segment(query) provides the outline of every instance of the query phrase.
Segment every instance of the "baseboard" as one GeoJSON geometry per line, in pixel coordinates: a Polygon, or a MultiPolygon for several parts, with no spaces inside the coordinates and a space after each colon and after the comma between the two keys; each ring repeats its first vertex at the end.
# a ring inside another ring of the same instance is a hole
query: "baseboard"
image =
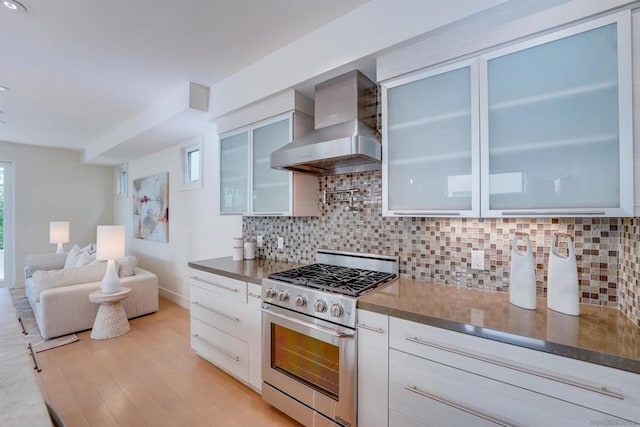
{"type": "Polygon", "coordinates": [[[177,293],[170,290],[159,287],[159,295],[185,308],[190,309],[190,303],[189,299],[177,293]]]}

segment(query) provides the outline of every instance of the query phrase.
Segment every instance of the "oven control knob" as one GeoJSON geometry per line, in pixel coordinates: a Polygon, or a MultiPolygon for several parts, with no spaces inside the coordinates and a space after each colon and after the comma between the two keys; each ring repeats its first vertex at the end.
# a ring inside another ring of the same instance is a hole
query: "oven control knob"
{"type": "Polygon", "coordinates": [[[325,301],[321,299],[320,299],[316,301],[314,307],[316,312],[323,313],[327,311],[327,305],[325,301]]]}
{"type": "Polygon", "coordinates": [[[307,302],[307,300],[306,296],[302,295],[298,295],[295,299],[295,305],[299,307],[303,307],[306,306],[307,302]]]}
{"type": "Polygon", "coordinates": [[[334,317],[342,317],[344,313],[344,309],[343,309],[342,305],[338,304],[333,304],[331,307],[331,315],[334,317]]]}
{"type": "Polygon", "coordinates": [[[289,296],[288,292],[284,291],[280,291],[278,294],[278,300],[282,302],[284,302],[288,301],[289,297],[289,296]]]}
{"type": "Polygon", "coordinates": [[[271,288],[269,288],[268,290],[267,288],[265,295],[267,298],[271,298],[275,297],[275,296],[277,292],[275,289],[271,288]]]}

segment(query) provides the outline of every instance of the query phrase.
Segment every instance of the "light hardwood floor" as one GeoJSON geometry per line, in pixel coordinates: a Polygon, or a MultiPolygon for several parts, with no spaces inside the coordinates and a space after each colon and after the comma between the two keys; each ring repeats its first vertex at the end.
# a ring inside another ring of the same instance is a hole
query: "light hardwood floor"
{"type": "Polygon", "coordinates": [[[90,331],[78,333],[81,341],[36,354],[42,371],[37,377],[44,396],[56,409],[69,427],[82,426],[276,426],[300,426],[296,422],[264,402],[258,394],[198,356],[189,346],[189,311],[162,298],[160,298],[160,312],[130,321],[131,331],[123,336],[107,340],[96,341],[90,338],[90,331]]]}

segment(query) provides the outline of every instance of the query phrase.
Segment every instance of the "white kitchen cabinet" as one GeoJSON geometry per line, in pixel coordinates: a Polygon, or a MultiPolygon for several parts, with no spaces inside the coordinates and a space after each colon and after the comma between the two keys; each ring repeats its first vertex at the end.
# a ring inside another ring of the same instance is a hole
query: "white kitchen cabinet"
{"type": "Polygon", "coordinates": [[[190,310],[191,320],[191,346],[201,356],[259,391],[261,387],[261,337],[260,286],[199,270],[191,269],[189,278],[191,298],[190,310]]]}
{"type": "Polygon", "coordinates": [[[632,216],[634,210],[631,33],[631,13],[627,10],[492,51],[468,60],[404,76],[383,82],[383,216],[545,217],[550,216],[632,216]]]}
{"type": "Polygon", "coordinates": [[[370,427],[382,427],[388,425],[388,325],[389,320],[388,316],[358,309],[357,314],[358,354],[358,425],[370,427]]]}
{"type": "Polygon", "coordinates": [[[482,216],[629,216],[633,214],[633,161],[630,12],[626,11],[526,41],[480,56],[480,90],[482,174],[482,216]]]}
{"type": "Polygon", "coordinates": [[[221,184],[220,195],[220,213],[225,214],[303,216],[319,216],[319,189],[317,177],[270,168],[270,153],[290,142],[293,137],[310,130],[312,120],[306,116],[291,112],[226,133],[220,137],[220,180],[221,184]]]}
{"type": "Polygon", "coordinates": [[[260,390],[262,385],[262,380],[261,371],[262,367],[261,322],[261,286],[253,283],[248,283],[248,312],[247,321],[250,326],[248,337],[250,351],[249,364],[248,381],[255,389],[260,390]]]}
{"type": "Polygon", "coordinates": [[[389,379],[390,408],[426,426],[461,426],[528,425],[533,426],[548,425],[581,426],[587,425],[594,420],[608,420],[612,422],[623,422],[623,420],[557,399],[504,383],[478,374],[464,365],[456,368],[412,355],[391,348],[390,355],[389,379]]]}
{"type": "Polygon", "coordinates": [[[640,403],[640,375],[555,355],[391,317],[389,324],[390,333],[389,408],[424,425],[433,425],[426,415],[419,415],[427,408],[454,425],[461,418],[484,416],[510,424],[535,425],[569,425],[576,422],[588,423],[592,420],[637,420],[640,403]]]}
{"type": "Polygon", "coordinates": [[[383,214],[387,216],[464,216],[478,217],[480,213],[479,123],[478,100],[478,75],[477,60],[469,60],[393,80],[382,84],[383,114],[383,214]]]}

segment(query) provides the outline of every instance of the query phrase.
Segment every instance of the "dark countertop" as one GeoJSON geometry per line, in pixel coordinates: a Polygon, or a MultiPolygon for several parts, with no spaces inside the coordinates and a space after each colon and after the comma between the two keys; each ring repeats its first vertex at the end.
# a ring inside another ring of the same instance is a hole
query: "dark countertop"
{"type": "Polygon", "coordinates": [[[581,316],[571,316],[555,312],[546,308],[546,299],[538,298],[536,310],[527,310],[510,304],[508,293],[458,287],[450,285],[441,285],[405,279],[399,279],[358,299],[358,308],[476,336],[629,371],[640,374],[640,329],[617,308],[580,304],[581,316]]]}
{"type": "Polygon", "coordinates": [[[188,266],[192,268],[220,275],[261,285],[261,280],[272,273],[299,267],[304,264],[281,261],[270,260],[259,258],[253,260],[233,261],[231,256],[222,258],[210,259],[189,262],[188,266]]]}

